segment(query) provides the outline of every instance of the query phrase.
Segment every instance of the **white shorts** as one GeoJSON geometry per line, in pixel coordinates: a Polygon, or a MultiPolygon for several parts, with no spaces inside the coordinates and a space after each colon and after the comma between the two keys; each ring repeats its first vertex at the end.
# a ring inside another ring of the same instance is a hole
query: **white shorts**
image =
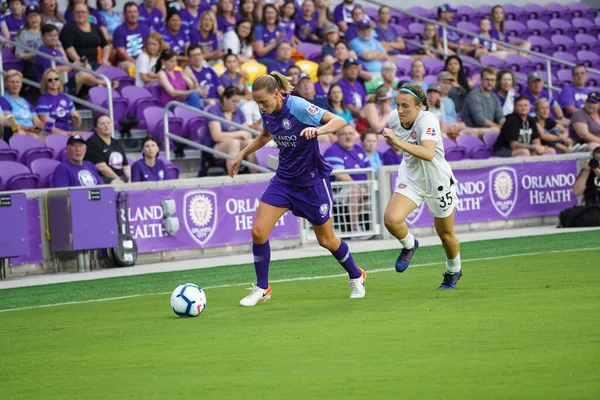
{"type": "Polygon", "coordinates": [[[458,202],[458,199],[456,191],[456,184],[454,184],[449,188],[440,192],[439,197],[426,197],[421,189],[416,186],[410,186],[401,184],[397,184],[394,192],[410,198],[418,207],[424,200],[426,203],[432,216],[436,218],[445,218],[451,215],[458,202]]]}

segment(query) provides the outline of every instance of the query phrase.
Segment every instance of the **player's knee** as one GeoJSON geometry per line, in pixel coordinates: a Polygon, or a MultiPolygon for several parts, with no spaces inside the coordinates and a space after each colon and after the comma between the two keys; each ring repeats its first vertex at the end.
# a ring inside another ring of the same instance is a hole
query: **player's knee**
{"type": "Polygon", "coordinates": [[[403,220],[396,215],[394,214],[396,213],[386,211],[384,215],[384,224],[388,230],[400,224],[402,224],[403,220]]]}
{"type": "Polygon", "coordinates": [[[339,246],[337,237],[334,235],[322,235],[317,238],[317,239],[320,246],[323,247],[327,249],[331,249],[336,250],[336,245],[338,245],[339,246]]]}
{"type": "Polygon", "coordinates": [[[254,244],[255,243],[264,243],[268,239],[269,231],[259,226],[254,225],[251,232],[254,244]]]}
{"type": "Polygon", "coordinates": [[[454,233],[452,232],[440,232],[442,233],[438,233],[438,235],[441,241],[446,244],[453,242],[454,238],[454,233]]]}

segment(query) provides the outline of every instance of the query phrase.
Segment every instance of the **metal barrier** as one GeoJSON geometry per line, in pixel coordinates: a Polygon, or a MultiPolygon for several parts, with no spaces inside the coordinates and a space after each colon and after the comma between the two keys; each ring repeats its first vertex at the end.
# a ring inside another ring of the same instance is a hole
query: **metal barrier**
{"type": "MultiPolygon", "coordinates": [[[[363,181],[335,181],[331,183],[333,192],[332,199],[331,214],[335,233],[340,237],[354,239],[366,239],[378,236],[381,232],[378,201],[379,187],[376,175],[370,167],[362,169],[333,170],[332,176],[340,174],[367,174],[367,179],[363,181]]],[[[311,224],[302,218],[301,239],[302,243],[312,242],[316,241],[311,224]]]]}
{"type": "MultiPolygon", "coordinates": [[[[68,94],[66,94],[72,101],[94,110],[108,114],[113,124],[111,136],[115,138],[114,131],[114,114],[112,100],[112,85],[108,77],[93,70],[82,67],[74,64],[61,58],[58,58],[28,47],[19,44],[13,41],[5,39],[2,39],[1,43],[6,43],[11,45],[16,48],[17,47],[24,49],[28,52],[34,53],[37,56],[51,60],[51,68],[55,69],[57,64],[68,66],[76,70],[88,73],[103,80],[106,86],[108,96],[107,97],[108,108],[101,107],[75,96],[68,94]]],[[[33,87],[40,88],[40,83],[24,78],[23,77],[23,82],[33,87]]],[[[4,76],[6,72],[3,67],[3,61],[1,51],[0,54],[0,73],[4,76]]],[[[5,91],[4,86],[4,80],[0,78],[0,95],[4,95],[5,91]]]]}
{"type": "MultiPolygon", "coordinates": [[[[182,137],[173,133],[169,132],[169,110],[173,107],[181,107],[209,119],[213,119],[222,123],[226,123],[235,127],[241,130],[245,130],[256,136],[260,133],[260,132],[239,124],[209,113],[178,101],[171,101],[165,105],[163,114],[164,126],[165,150],[166,156],[169,161],[171,160],[170,143],[170,139],[175,141],[211,154],[216,157],[231,160],[235,158],[228,154],[216,150],[212,148],[182,137]]],[[[261,172],[274,172],[269,169],[253,163],[243,160],[241,165],[243,165],[261,172]]]]}

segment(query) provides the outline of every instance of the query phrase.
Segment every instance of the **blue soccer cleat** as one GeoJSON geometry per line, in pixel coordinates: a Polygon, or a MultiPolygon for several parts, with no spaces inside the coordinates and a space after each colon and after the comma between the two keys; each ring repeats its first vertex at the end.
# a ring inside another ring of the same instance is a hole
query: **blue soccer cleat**
{"type": "Polygon", "coordinates": [[[458,282],[462,275],[462,270],[460,270],[456,273],[452,274],[447,272],[443,274],[444,277],[443,281],[437,290],[441,290],[454,289],[456,288],[457,281],[458,282]]]}
{"type": "Polygon", "coordinates": [[[409,249],[402,249],[402,250],[396,261],[395,266],[396,271],[400,273],[404,272],[409,266],[412,258],[415,252],[419,246],[419,242],[415,238],[415,242],[413,248],[409,249]]]}

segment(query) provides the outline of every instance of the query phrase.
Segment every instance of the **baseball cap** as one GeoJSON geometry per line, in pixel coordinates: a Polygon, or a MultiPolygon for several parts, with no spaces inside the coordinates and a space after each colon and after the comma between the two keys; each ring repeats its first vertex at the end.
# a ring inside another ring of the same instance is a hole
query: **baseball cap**
{"type": "Polygon", "coordinates": [[[454,79],[451,74],[447,71],[443,71],[438,74],[437,81],[445,81],[447,80],[454,81],[454,79]]]}
{"type": "Polygon", "coordinates": [[[457,12],[457,10],[451,6],[452,5],[445,3],[447,4],[444,4],[439,7],[438,8],[438,14],[446,12],[457,12]]]}
{"type": "Polygon", "coordinates": [[[74,135],[74,136],[69,137],[67,141],[67,146],[71,145],[77,142],[81,143],[86,144],[86,142],[84,138],[82,136],[78,135],[74,135]]]}
{"type": "Polygon", "coordinates": [[[334,24],[328,24],[323,28],[322,33],[323,35],[327,35],[327,34],[335,32],[339,32],[339,28],[334,24]]]}
{"type": "Polygon", "coordinates": [[[365,19],[365,20],[360,21],[357,25],[357,29],[360,29],[371,28],[371,24],[370,21],[365,19]]]}
{"type": "Polygon", "coordinates": [[[435,83],[428,86],[427,92],[431,91],[435,91],[439,93],[442,93],[441,86],[439,84],[435,83]]]}
{"type": "Polygon", "coordinates": [[[309,79],[312,83],[312,78],[306,73],[302,72],[298,77],[297,82],[298,84],[303,79],[309,79]]]}
{"type": "Polygon", "coordinates": [[[36,5],[32,4],[28,6],[27,6],[25,15],[26,14],[27,15],[31,13],[36,13],[41,14],[40,10],[36,5]]]}
{"type": "Polygon", "coordinates": [[[539,72],[535,71],[530,73],[529,73],[527,77],[527,83],[534,82],[534,81],[543,80],[539,72]]]}
{"type": "Polygon", "coordinates": [[[588,96],[586,100],[586,102],[595,103],[600,103],[600,92],[599,92],[595,91],[597,92],[592,92],[588,94],[588,96]]]}
{"type": "Polygon", "coordinates": [[[357,59],[353,58],[349,58],[344,62],[343,67],[344,69],[352,65],[359,65],[359,63],[357,59]]]}

